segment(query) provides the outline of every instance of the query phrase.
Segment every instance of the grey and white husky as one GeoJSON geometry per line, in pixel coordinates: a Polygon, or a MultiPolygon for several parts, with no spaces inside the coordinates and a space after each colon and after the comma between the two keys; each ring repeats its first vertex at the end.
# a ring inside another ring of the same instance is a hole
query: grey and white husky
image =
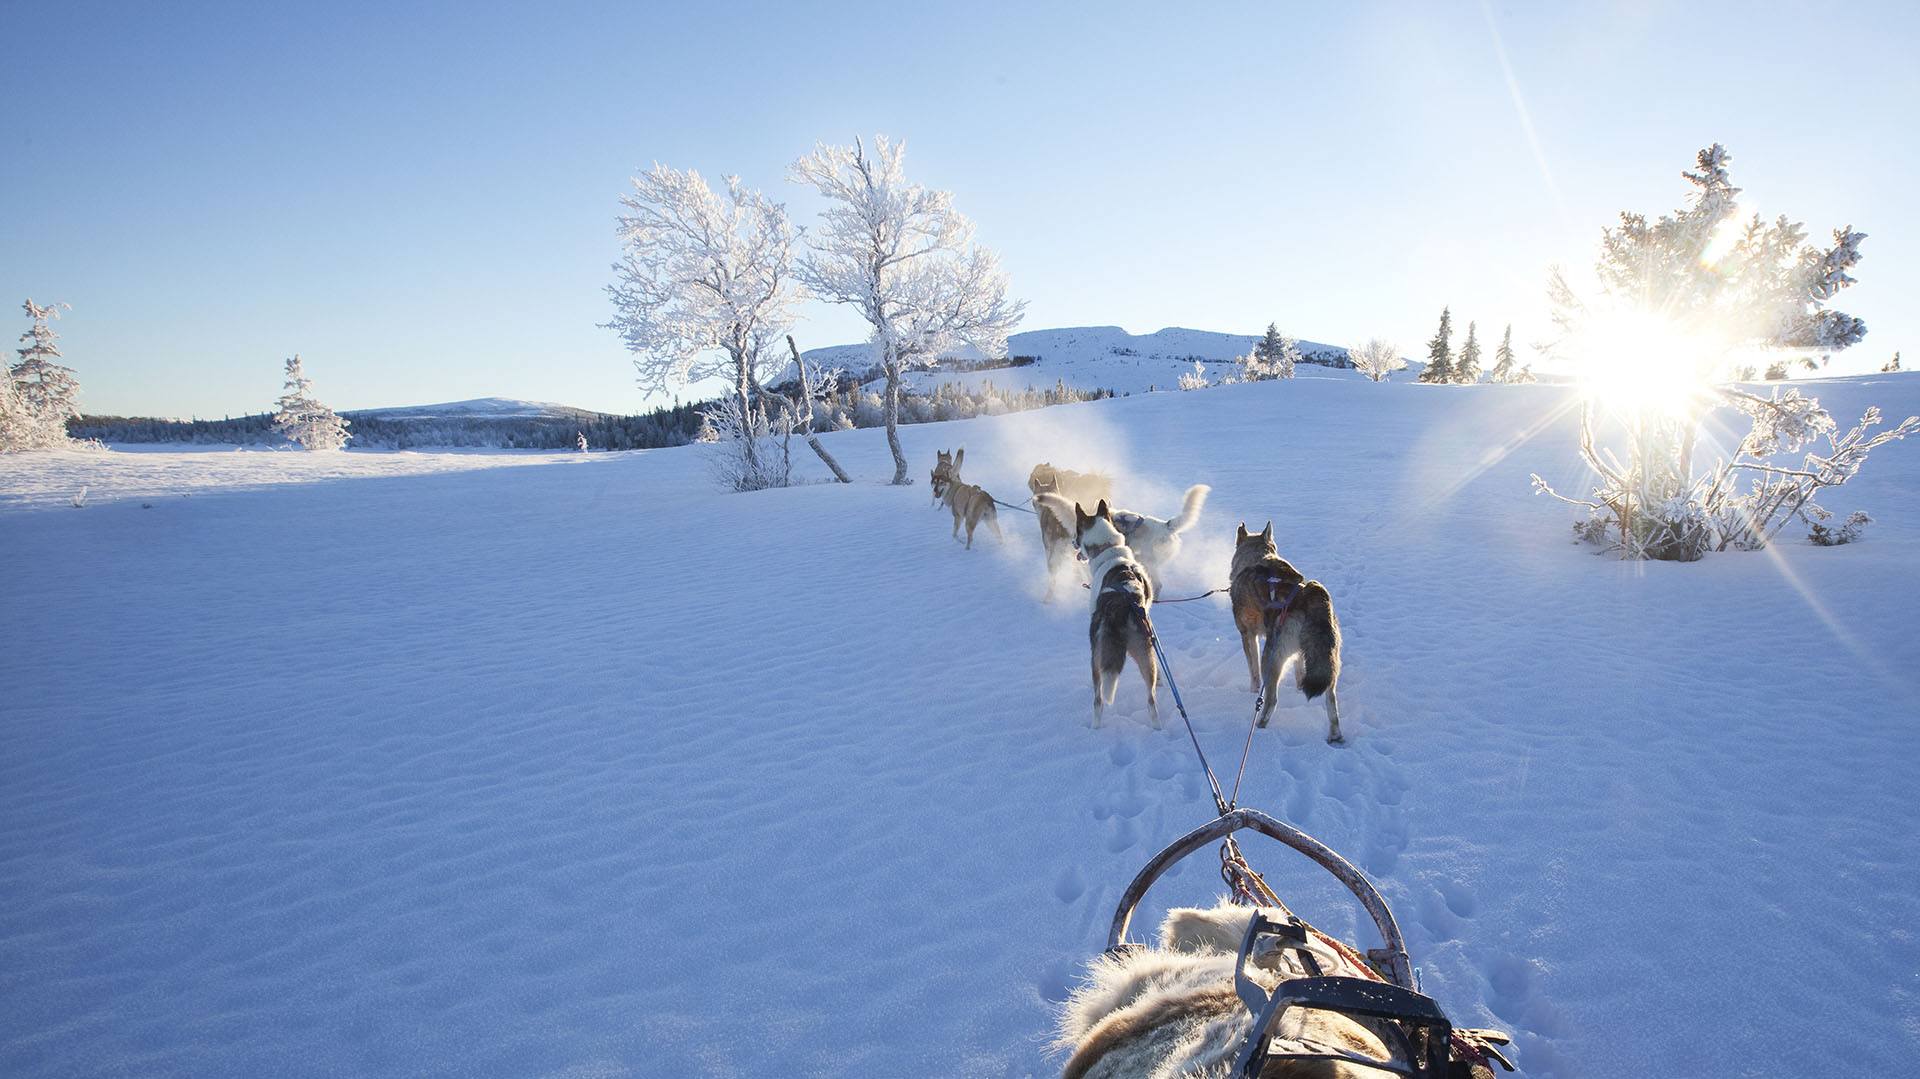
{"type": "Polygon", "coordinates": [[[1103,499],[1091,515],[1075,505],[1075,538],[1086,556],[1093,593],[1089,634],[1093,691],[1093,728],[1101,727],[1104,707],[1114,699],[1119,676],[1130,657],[1145,681],[1152,727],[1160,729],[1157,701],[1158,670],[1147,620],[1154,589],[1144,567],[1134,558],[1124,536],[1114,524],[1108,504],[1103,499]]]}
{"type": "Polygon", "coordinates": [[[1328,743],[1343,742],[1335,693],[1340,667],[1340,631],[1328,590],[1318,581],[1310,581],[1277,553],[1270,521],[1260,534],[1249,533],[1243,522],[1238,528],[1229,589],[1232,611],[1250,673],[1250,689],[1263,695],[1258,725],[1265,728],[1273,711],[1278,683],[1287,665],[1297,660],[1296,685],[1309,700],[1324,694],[1329,727],[1328,743]]]}
{"type": "Polygon", "coordinates": [[[1005,542],[998,524],[995,500],[984,489],[967,484],[960,478],[960,469],[964,459],[964,447],[949,457],[945,451],[937,451],[937,462],[931,474],[931,484],[937,505],[949,506],[954,516],[953,536],[958,542],[960,526],[964,523],[967,530],[965,545],[969,550],[976,527],[985,520],[999,543],[1005,542]]]}

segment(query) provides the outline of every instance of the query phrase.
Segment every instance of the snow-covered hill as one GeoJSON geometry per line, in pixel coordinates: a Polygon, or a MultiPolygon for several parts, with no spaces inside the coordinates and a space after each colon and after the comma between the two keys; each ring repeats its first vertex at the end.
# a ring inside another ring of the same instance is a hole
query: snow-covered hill
{"type": "MultiPolygon", "coordinates": [[[[915,371],[909,385],[923,392],[945,382],[956,382],[975,390],[985,380],[1007,390],[1053,387],[1058,381],[1079,390],[1109,389],[1120,395],[1175,388],[1181,375],[1192,375],[1196,359],[1201,362],[1210,378],[1216,381],[1233,373],[1233,360],[1250,352],[1261,336],[1168,327],[1152,334],[1134,335],[1116,326],[1039,329],[1015,334],[1008,338],[1007,356],[1034,358],[1032,364],[985,370],[964,370],[982,358],[972,349],[960,348],[936,370],[915,371]]],[[[863,372],[875,363],[870,344],[862,343],[811,349],[803,354],[809,365],[863,372]]],[[[1304,354],[1344,358],[1344,347],[1303,340],[1299,346],[1304,354]]],[[[1358,378],[1355,372],[1308,364],[1302,374],[1358,378]]]]}
{"type": "MultiPolygon", "coordinates": [[[[1566,386],[1445,387],[1306,378],[1076,404],[899,431],[921,483],[896,489],[883,431],[822,436],[857,481],[733,495],[715,490],[699,447],[617,453],[127,452],[0,455],[0,610],[0,1076],[937,1076],[1002,1079],[1059,1074],[1047,1044],[1056,1007],[1105,936],[1120,891],[1156,850],[1213,815],[1206,779],[1168,693],[1157,732],[1131,671],[1103,730],[1090,730],[1085,598],[1046,605],[1034,520],[1010,509],[966,551],[923,482],[937,448],[966,446],[965,478],[1012,497],[1035,461],[1114,471],[1123,504],[1164,515],[1196,481],[1214,490],[1166,585],[1180,599],[1222,584],[1235,524],[1272,522],[1285,556],[1331,589],[1346,637],[1339,696],[1350,745],[1325,746],[1323,709],[1286,693],[1270,728],[1255,733],[1239,800],[1301,826],[1368,872],[1396,912],[1425,987],[1462,1024],[1507,1029],[1525,1076],[1906,1074],[1920,1052],[1920,806],[1912,781],[1920,756],[1920,444],[1887,444],[1826,504],[1875,517],[1861,543],[1821,549],[1790,533],[1773,550],[1678,564],[1623,564],[1571,543],[1569,508],[1532,492],[1531,472],[1578,491],[1577,422],[1566,386]]],[[[1155,607],[1155,622],[1198,738],[1230,785],[1253,706],[1237,638],[1219,596],[1155,607]]],[[[1245,853],[1304,918],[1370,945],[1364,917],[1326,873],[1254,836],[1245,853]]],[[[1874,404],[1896,419],[1920,411],[1920,378],[1904,375],[1803,382],[1846,422],[1874,404]]],[[[1156,885],[1147,907],[1210,901],[1222,887],[1205,851],[1156,885]]]]}
{"type": "Polygon", "coordinates": [[[596,415],[590,411],[552,403],[523,401],[504,398],[482,398],[471,400],[430,405],[402,406],[357,410],[342,413],[348,417],[372,417],[389,420],[506,419],[531,418],[548,418],[572,421],[584,416],[596,415]]]}

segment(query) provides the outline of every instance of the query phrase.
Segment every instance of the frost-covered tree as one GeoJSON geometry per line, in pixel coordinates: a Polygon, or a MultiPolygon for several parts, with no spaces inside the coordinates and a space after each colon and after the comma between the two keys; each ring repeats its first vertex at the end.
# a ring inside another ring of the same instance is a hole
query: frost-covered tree
{"type": "Polygon", "coordinates": [[[1477,322],[1470,321],[1468,334],[1458,356],[1452,375],[1452,382],[1470,384],[1479,381],[1481,373],[1480,359],[1481,349],[1477,339],[1477,322]]]}
{"type": "Polygon", "coordinates": [[[0,393],[0,450],[50,449],[71,445],[66,426],[68,420],[78,415],[79,384],[72,370],[56,361],[62,358],[50,323],[67,304],[37,305],[30,298],[22,305],[33,325],[20,337],[19,361],[10,365],[5,393],[0,393]]]}
{"type": "Polygon", "coordinates": [[[794,277],[796,238],[784,207],[727,175],[725,197],[718,196],[697,172],[656,167],[632,179],[633,190],[620,198],[625,212],[617,218],[622,257],[613,267],[617,280],[606,288],[615,308],[615,318],[602,325],[618,332],[633,355],[642,390],[665,393],[704,378],[726,378],[739,416],[751,414],[763,382],[782,361],[776,343],[792,326],[804,292],[794,277]]]}
{"type": "Polygon", "coordinates": [[[1296,337],[1279,332],[1276,324],[1270,323],[1261,341],[1257,342],[1249,356],[1240,358],[1243,380],[1248,381],[1292,378],[1295,374],[1295,367],[1303,358],[1296,337]]]}
{"type": "Polygon", "coordinates": [[[853,306],[872,328],[871,340],[886,380],[884,414],[888,443],[896,465],[894,484],[909,484],[907,461],[898,436],[902,375],[913,365],[930,362],[941,352],[963,343],[991,356],[1004,354],[1006,338],[1024,314],[1025,302],[1008,299],[1008,281],[993,251],[973,242],[975,225],[952,207],[952,194],[906,182],[903,166],[904,144],[879,136],[870,155],[858,139],[852,148],[822,144],[790,166],[790,179],[812,187],[828,201],[818,230],[808,236],[809,253],[798,261],[800,281],[826,301],[853,306]]]}
{"type": "Polygon", "coordinates": [[[1896,351],[1890,361],[1881,368],[1881,373],[1897,373],[1902,371],[1900,351],[1896,351]]]}
{"type": "Polygon", "coordinates": [[[1488,373],[1488,380],[1495,383],[1504,383],[1516,381],[1518,373],[1515,369],[1515,355],[1511,345],[1512,327],[1508,324],[1500,344],[1496,349],[1494,366],[1488,373]]]}
{"type": "Polygon", "coordinates": [[[1450,339],[1451,333],[1450,309],[1444,306],[1436,336],[1428,342],[1429,350],[1427,365],[1418,378],[1421,383],[1446,384],[1453,380],[1450,339]]]}
{"type": "Polygon", "coordinates": [[[278,402],[278,410],[273,418],[274,431],[310,451],[332,451],[342,449],[351,436],[347,431],[350,422],[339,416],[312,396],[311,380],[304,376],[301,358],[297,354],[286,361],[284,391],[278,402]]]}
{"type": "Polygon", "coordinates": [[[1363,343],[1348,347],[1348,357],[1354,368],[1374,382],[1384,381],[1391,372],[1406,368],[1409,362],[1399,354],[1397,345],[1383,338],[1373,337],[1363,343]]]}
{"type": "Polygon", "coordinates": [[[1548,289],[1560,335],[1551,353],[1583,368],[1582,453],[1597,478],[1589,499],[1565,498],[1535,475],[1536,487],[1589,510],[1580,534],[1611,543],[1626,557],[1691,561],[1709,551],[1763,547],[1792,518],[1815,522],[1829,515],[1813,498],[1855,474],[1872,448],[1920,430],[1917,417],[1869,436],[1880,415],[1873,409],[1845,436],[1818,401],[1781,386],[1764,397],[1731,384],[1731,378],[1753,367],[1753,354],[1776,350],[1832,352],[1858,342],[1866,331],[1861,320],[1825,307],[1852,279],[1863,235],[1850,227],[1834,230],[1831,249],[1808,246],[1803,227],[1785,218],[1742,220],[1727,167],[1732,157],[1718,143],[1697,153],[1696,169],[1682,174],[1695,188],[1685,208],[1650,223],[1644,215],[1623,211],[1618,228],[1604,230],[1593,293],[1584,297],[1556,269],[1548,289]],[[1750,428],[1728,454],[1696,460],[1708,417],[1721,408],[1743,414],[1750,428]],[[1783,462],[1824,437],[1828,449],[1783,462]]]}

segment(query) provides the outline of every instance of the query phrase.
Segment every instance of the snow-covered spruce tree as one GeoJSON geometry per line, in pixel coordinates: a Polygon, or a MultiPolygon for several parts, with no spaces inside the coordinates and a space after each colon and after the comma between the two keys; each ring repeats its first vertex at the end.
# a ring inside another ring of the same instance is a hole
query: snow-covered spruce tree
{"type": "Polygon", "coordinates": [[[301,359],[297,354],[286,362],[284,391],[278,402],[278,410],[273,419],[274,430],[290,441],[310,451],[333,451],[341,449],[352,436],[346,431],[349,421],[335,414],[330,408],[313,398],[310,379],[304,376],[301,359]]]}
{"type": "Polygon", "coordinates": [[[1517,374],[1514,367],[1515,357],[1511,344],[1512,326],[1508,324],[1500,344],[1496,349],[1494,366],[1488,373],[1488,381],[1496,383],[1504,383],[1515,381],[1517,374]]]}
{"type": "Polygon", "coordinates": [[[871,327],[876,358],[886,379],[884,413],[888,444],[896,465],[893,484],[910,484],[907,461],[898,436],[902,376],[910,366],[929,362],[943,351],[963,342],[990,356],[1004,355],[1007,337],[1024,314],[1025,302],[1008,300],[1008,281],[992,251],[973,242],[974,224],[953,208],[951,193],[906,183],[903,167],[904,145],[880,135],[870,156],[858,140],[852,148],[822,144],[790,166],[790,180],[811,186],[828,201],[819,229],[808,237],[810,253],[799,260],[799,279],[825,301],[854,306],[871,327]]]}
{"type": "MultiPolygon", "coordinates": [[[[717,196],[698,172],[656,167],[632,179],[633,190],[620,198],[626,212],[617,218],[622,257],[613,267],[617,280],[606,288],[616,310],[613,319],[602,325],[619,333],[634,357],[640,387],[647,392],[677,391],[696,379],[727,378],[737,416],[751,417],[764,380],[782,363],[775,345],[792,326],[804,292],[793,275],[797,241],[783,205],[742,186],[738,176],[726,176],[726,197],[717,196]]],[[[751,442],[742,448],[751,475],[758,475],[759,444],[751,442]]],[[[727,429],[736,433],[751,432],[765,426],[745,420],[727,429]]]]}
{"type": "Polygon", "coordinates": [[[1381,337],[1374,337],[1361,344],[1349,347],[1348,357],[1354,368],[1374,382],[1384,381],[1390,373],[1408,367],[1408,361],[1399,355],[1397,345],[1381,337]]]}
{"type": "Polygon", "coordinates": [[[1297,338],[1279,332],[1276,324],[1270,323],[1261,341],[1256,343],[1252,352],[1242,363],[1244,380],[1249,381],[1272,379],[1285,379],[1294,377],[1296,364],[1303,360],[1297,338]]]}
{"type": "Polygon", "coordinates": [[[72,445],[66,426],[68,420],[78,415],[79,384],[72,370],[56,361],[62,358],[49,322],[59,317],[59,311],[65,304],[37,305],[30,298],[22,305],[33,325],[20,337],[19,361],[11,365],[5,394],[0,394],[0,450],[54,449],[72,445]]]}
{"type": "Polygon", "coordinates": [[[1458,356],[1452,375],[1452,382],[1470,384],[1478,382],[1482,373],[1480,363],[1481,348],[1477,339],[1477,322],[1470,321],[1468,334],[1458,356]]]}
{"type": "Polygon", "coordinates": [[[1436,336],[1428,342],[1429,348],[1428,361],[1418,380],[1423,383],[1446,384],[1453,380],[1450,339],[1451,332],[1450,309],[1444,306],[1436,336]]]}
{"type": "Polygon", "coordinates": [[[1866,331],[1861,320],[1825,307],[1848,284],[1863,235],[1850,227],[1834,230],[1834,246],[1823,251],[1804,243],[1804,227],[1785,218],[1741,220],[1727,168],[1731,156],[1717,143],[1697,154],[1696,169],[1682,174],[1695,187],[1687,207],[1651,223],[1641,214],[1622,212],[1620,227],[1604,230],[1594,294],[1583,298],[1557,269],[1549,282],[1549,296],[1560,335],[1549,351],[1583,369],[1582,454],[1597,478],[1589,500],[1562,497],[1536,475],[1536,488],[1588,509],[1578,534],[1610,543],[1626,558],[1692,561],[1709,551],[1761,548],[1792,518],[1815,523],[1831,516],[1813,497],[1855,475],[1872,448],[1920,430],[1920,417],[1869,436],[1880,415],[1873,408],[1845,435],[1818,402],[1784,386],[1761,396],[1732,384],[1730,378],[1753,367],[1752,354],[1775,350],[1834,352],[1858,342],[1866,331]],[[1745,416],[1750,429],[1728,453],[1703,462],[1695,459],[1708,416],[1725,407],[1745,416]],[[1781,463],[1822,438],[1827,449],[1781,463]]]}

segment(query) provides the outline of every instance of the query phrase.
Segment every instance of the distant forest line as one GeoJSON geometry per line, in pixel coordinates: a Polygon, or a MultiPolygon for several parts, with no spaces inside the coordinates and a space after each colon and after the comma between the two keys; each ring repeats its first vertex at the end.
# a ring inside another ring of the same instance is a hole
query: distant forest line
{"type": "MultiPolygon", "coordinates": [[[[526,416],[398,416],[342,411],[349,423],[350,447],[398,450],[432,448],[485,448],[539,450],[576,450],[582,437],[592,451],[647,449],[685,445],[701,439],[710,400],[675,405],[636,415],[614,415],[582,410],[526,416]]],[[[172,443],[252,446],[283,444],[285,440],[274,431],[272,413],[210,420],[82,415],[68,422],[70,437],[112,443],[172,443]]],[[[988,382],[975,392],[954,383],[944,383],[928,393],[903,393],[900,421],[904,423],[936,422],[1116,396],[1111,390],[1080,391],[1057,382],[1055,388],[1003,390],[988,382]]],[[[816,431],[882,426],[884,420],[879,397],[848,377],[813,403],[812,418],[816,431]]],[[[791,386],[781,386],[763,396],[772,414],[792,413],[791,386]]],[[[990,366],[1026,366],[1032,358],[1018,357],[990,366]]]]}

